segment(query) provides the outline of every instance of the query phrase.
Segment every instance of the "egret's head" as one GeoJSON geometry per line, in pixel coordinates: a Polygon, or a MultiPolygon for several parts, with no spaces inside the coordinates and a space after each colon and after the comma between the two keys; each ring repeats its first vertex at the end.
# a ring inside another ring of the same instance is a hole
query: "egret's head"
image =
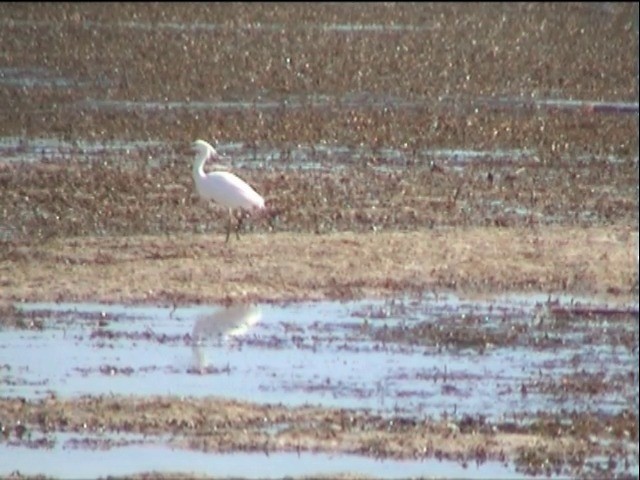
{"type": "Polygon", "coordinates": [[[217,156],[215,149],[207,142],[199,139],[193,142],[192,147],[195,150],[197,158],[207,159],[208,158],[217,156]]]}
{"type": "Polygon", "coordinates": [[[195,152],[194,167],[195,171],[201,169],[205,162],[210,161],[209,166],[221,170],[228,170],[227,166],[223,165],[222,158],[214,148],[206,141],[198,139],[192,143],[192,148],[195,152]]]}

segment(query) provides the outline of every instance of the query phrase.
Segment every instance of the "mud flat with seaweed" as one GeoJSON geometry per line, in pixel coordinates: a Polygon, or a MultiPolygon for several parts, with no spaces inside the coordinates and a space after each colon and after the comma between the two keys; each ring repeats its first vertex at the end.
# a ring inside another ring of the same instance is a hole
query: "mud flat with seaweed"
{"type": "Polygon", "coordinates": [[[637,4],[443,4],[193,5],[0,4],[0,127],[0,458],[9,460],[0,473],[9,476],[174,478],[176,474],[215,477],[432,477],[509,478],[524,476],[638,478],[638,169],[637,4]],[[247,219],[241,240],[224,244],[225,211],[199,202],[193,191],[189,145],[196,137],[210,140],[267,200],[268,216],[247,219]]]}

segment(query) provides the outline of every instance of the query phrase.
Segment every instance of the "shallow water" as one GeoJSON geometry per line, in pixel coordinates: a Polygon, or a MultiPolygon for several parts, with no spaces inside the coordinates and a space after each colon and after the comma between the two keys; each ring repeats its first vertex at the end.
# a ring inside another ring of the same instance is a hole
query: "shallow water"
{"type": "Polygon", "coordinates": [[[106,448],[87,449],[76,445],[90,443],[85,439],[77,439],[68,435],[61,435],[51,448],[34,450],[0,444],[0,456],[11,459],[12,468],[24,475],[45,472],[51,476],[68,479],[86,479],[105,473],[103,465],[109,465],[109,475],[128,475],[143,471],[182,472],[245,478],[274,478],[319,475],[337,475],[341,473],[355,473],[376,478],[384,477],[388,478],[413,477],[424,475],[436,476],[471,477],[479,479],[514,479],[515,471],[507,465],[498,462],[470,463],[465,467],[454,461],[432,459],[420,461],[406,460],[377,460],[361,456],[333,454],[311,453],[246,453],[215,454],[186,450],[151,444],[143,444],[106,448]]]}
{"type": "MultiPolygon", "coordinates": [[[[500,421],[516,415],[525,420],[528,412],[592,411],[594,404],[602,413],[616,413],[636,404],[638,352],[620,339],[637,337],[638,303],[613,308],[587,299],[543,295],[498,297],[480,300],[462,299],[452,295],[431,295],[390,301],[326,302],[288,305],[184,306],[169,307],[46,303],[17,305],[29,321],[41,322],[42,330],[5,330],[0,333],[0,364],[5,365],[1,388],[5,397],[41,398],[52,392],[61,397],[95,394],[214,396],[295,406],[311,404],[410,416],[414,418],[446,416],[453,419],[468,415],[500,421]],[[553,387],[576,375],[608,379],[627,376],[635,371],[635,381],[586,395],[563,391],[553,387]],[[423,331],[438,333],[424,338],[414,332],[423,331]]],[[[113,468],[108,474],[123,474],[146,470],[183,471],[252,477],[351,472],[376,476],[421,475],[468,476],[475,478],[504,478],[516,476],[515,466],[489,462],[481,466],[435,461],[377,461],[357,456],[317,454],[237,454],[216,455],[173,449],[157,440],[135,439],[113,447],[114,436],[107,436],[113,448],[98,452],[90,450],[96,442],[56,434],[45,438],[46,448],[0,444],[0,454],[11,454],[11,469],[26,473],[45,472],[67,478],[97,475],[106,457],[113,468]]]]}
{"type": "MultiPolygon", "coordinates": [[[[182,32],[195,32],[203,31],[207,32],[247,30],[270,32],[280,32],[284,29],[290,30],[294,28],[305,31],[316,31],[340,33],[364,33],[368,34],[377,33],[402,32],[422,32],[439,28],[439,24],[382,24],[375,23],[363,24],[341,23],[301,23],[296,28],[289,24],[269,23],[255,23],[231,24],[206,22],[192,23],[168,22],[156,22],[152,23],[136,21],[124,22],[100,22],[85,20],[76,24],[86,29],[117,30],[124,30],[159,31],[164,30],[182,32]]],[[[13,28],[54,27],[54,23],[46,21],[20,20],[9,19],[0,19],[0,25],[9,26],[13,28]]]]}
{"type": "Polygon", "coordinates": [[[235,110],[253,110],[262,111],[306,108],[325,109],[334,106],[351,109],[362,108],[375,108],[414,109],[443,104],[458,108],[467,105],[478,108],[486,108],[516,111],[522,109],[546,109],[574,111],[587,109],[594,113],[637,114],[639,110],[638,103],[630,102],[607,102],[553,98],[483,97],[464,100],[459,98],[442,98],[440,102],[413,100],[406,100],[394,97],[383,97],[364,95],[348,95],[343,97],[315,96],[301,97],[292,96],[279,100],[211,101],[165,101],[161,102],[145,101],[110,100],[88,99],[77,103],[75,107],[101,110],[148,111],[184,110],[188,111],[235,110]]]}
{"type": "MultiPolygon", "coordinates": [[[[486,164],[497,163],[521,164],[537,162],[534,150],[477,150],[455,149],[421,149],[411,153],[395,148],[377,149],[324,144],[292,146],[284,150],[264,147],[252,147],[241,143],[216,143],[216,150],[228,159],[234,167],[272,167],[311,170],[331,169],[338,170],[372,156],[385,161],[384,165],[373,167],[374,169],[387,170],[406,167],[408,159],[425,161],[435,160],[444,165],[461,166],[476,161],[486,164]]],[[[0,138],[0,163],[51,161],[61,162],[72,159],[88,161],[97,160],[101,161],[118,162],[143,158],[151,159],[155,157],[168,158],[175,154],[174,149],[180,146],[156,141],[123,141],[101,142],[76,141],[72,142],[51,138],[34,138],[26,140],[15,137],[0,138]]],[[[615,162],[616,158],[612,157],[611,162],[615,162]]]]}
{"type": "MultiPolygon", "coordinates": [[[[587,409],[595,398],[566,398],[532,391],[523,396],[520,389],[534,379],[554,383],[576,372],[622,377],[637,365],[634,353],[620,343],[620,337],[632,335],[638,306],[629,304],[625,321],[583,319],[557,320],[551,310],[573,305],[570,300],[546,305],[547,296],[467,301],[447,294],[412,302],[309,303],[286,306],[261,305],[237,306],[227,310],[212,306],[160,307],[75,304],[23,304],[20,308],[45,322],[43,330],[5,330],[0,337],[0,351],[8,369],[2,384],[5,396],[41,397],[52,391],[61,396],[88,394],[176,394],[190,396],[210,395],[291,405],[318,404],[330,407],[371,409],[379,412],[437,416],[443,412],[474,415],[480,412],[496,420],[517,411],[561,408],[587,409]],[[410,328],[427,325],[428,336],[422,340],[403,333],[410,328]],[[524,333],[513,336],[514,328],[524,333]]],[[[614,389],[598,396],[599,408],[613,412],[627,404],[632,392],[614,389]]]]}
{"type": "MultiPolygon", "coordinates": [[[[374,158],[382,164],[367,167],[382,171],[405,170],[409,163],[418,162],[427,165],[431,162],[457,170],[461,170],[470,164],[528,166],[539,162],[536,150],[532,149],[483,150],[461,149],[419,149],[410,152],[399,148],[386,148],[356,147],[336,144],[294,145],[284,149],[251,146],[240,142],[216,143],[216,150],[235,168],[269,168],[307,170],[326,170],[337,171],[351,165],[363,164],[363,160],[374,158]]],[[[62,162],[70,160],[119,162],[132,163],[140,159],[151,162],[185,155],[178,152],[184,146],[158,141],[109,141],[102,142],[80,141],[70,142],[53,138],[32,138],[27,140],[15,137],[0,137],[0,163],[39,162],[62,162]]],[[[576,162],[604,161],[613,164],[626,161],[614,155],[571,155],[570,160],[576,162]]]]}

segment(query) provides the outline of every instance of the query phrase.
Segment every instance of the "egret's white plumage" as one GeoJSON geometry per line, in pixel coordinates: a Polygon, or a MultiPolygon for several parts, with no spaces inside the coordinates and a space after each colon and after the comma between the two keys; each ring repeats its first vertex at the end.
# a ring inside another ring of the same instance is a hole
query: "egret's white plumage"
{"type": "MultiPolygon", "coordinates": [[[[248,211],[265,209],[264,199],[248,184],[232,173],[227,171],[217,171],[210,173],[204,173],[204,165],[207,160],[219,160],[220,156],[210,144],[202,140],[196,140],[193,144],[196,154],[193,166],[193,175],[197,192],[201,198],[213,201],[228,208],[230,217],[227,229],[226,241],[228,241],[231,228],[232,213],[233,209],[242,209],[248,211]]],[[[240,224],[237,225],[236,234],[238,239],[240,224]]]]}

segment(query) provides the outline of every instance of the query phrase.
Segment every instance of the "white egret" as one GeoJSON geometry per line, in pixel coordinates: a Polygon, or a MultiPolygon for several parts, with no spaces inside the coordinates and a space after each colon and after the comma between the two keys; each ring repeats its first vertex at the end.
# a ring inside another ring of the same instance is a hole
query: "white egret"
{"type": "MultiPolygon", "coordinates": [[[[229,209],[229,219],[226,234],[226,242],[228,242],[232,226],[233,216],[233,209],[241,209],[245,211],[260,210],[265,209],[265,200],[253,188],[237,176],[228,171],[217,171],[209,173],[204,173],[204,164],[208,159],[221,160],[220,156],[210,144],[203,140],[196,140],[193,144],[196,154],[193,166],[193,175],[197,193],[205,200],[212,200],[229,209]]],[[[239,232],[242,221],[240,216],[236,228],[236,237],[240,239],[239,232]]]]}

